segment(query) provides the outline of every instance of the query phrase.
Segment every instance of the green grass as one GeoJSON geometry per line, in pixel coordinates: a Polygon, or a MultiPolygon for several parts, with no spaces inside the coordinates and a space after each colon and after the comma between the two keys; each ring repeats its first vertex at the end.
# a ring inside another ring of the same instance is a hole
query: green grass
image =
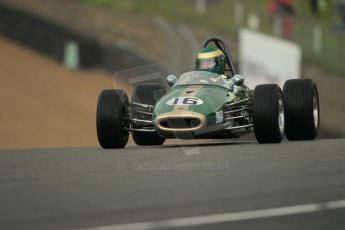
{"type": "Polygon", "coordinates": [[[207,15],[200,15],[195,10],[195,2],[192,0],[160,0],[162,1],[154,0],[126,0],[122,1],[110,0],[79,0],[79,2],[90,4],[99,5],[105,7],[110,7],[116,10],[140,14],[147,15],[159,15],[176,22],[191,23],[200,25],[218,31],[227,31],[231,26],[232,19],[231,4],[229,4],[235,0],[226,1],[222,1],[210,8],[207,15]]]}
{"type": "MultiPolygon", "coordinates": [[[[266,0],[212,0],[213,4],[207,9],[207,14],[203,15],[197,13],[195,9],[195,0],[74,0],[86,4],[91,4],[114,9],[115,10],[151,16],[158,15],[162,16],[172,21],[181,23],[194,24],[213,31],[216,33],[233,34],[237,34],[238,29],[234,22],[234,3],[239,2],[244,4],[246,16],[253,13],[258,15],[260,19],[260,31],[270,34],[272,34],[272,28],[271,21],[265,10],[265,6],[266,0]]],[[[331,7],[324,11],[317,20],[313,18],[309,9],[308,1],[295,1],[296,16],[295,33],[293,41],[299,44],[302,48],[304,56],[308,60],[324,66],[331,70],[341,73],[345,73],[345,32],[341,33],[336,33],[331,30],[331,26],[337,19],[331,7]],[[317,54],[313,53],[312,38],[314,24],[323,28],[323,49],[321,54],[317,54]]]]}

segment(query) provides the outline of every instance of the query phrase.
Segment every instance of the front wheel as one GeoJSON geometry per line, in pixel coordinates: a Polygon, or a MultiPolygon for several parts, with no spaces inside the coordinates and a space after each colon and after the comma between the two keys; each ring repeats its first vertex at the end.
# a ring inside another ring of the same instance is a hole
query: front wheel
{"type": "Polygon", "coordinates": [[[275,84],[263,84],[255,87],[253,101],[253,122],[255,137],[259,143],[280,143],[284,135],[284,114],[283,95],[281,90],[279,86],[275,84]]]}
{"type": "Polygon", "coordinates": [[[312,140],[316,138],[318,132],[320,120],[319,103],[318,93],[317,88],[313,81],[309,79],[292,79],[285,82],[283,89],[284,96],[284,100],[286,123],[286,129],[285,133],[288,140],[312,140]]]}
{"type": "Polygon", "coordinates": [[[126,93],[122,90],[103,90],[98,98],[96,118],[97,133],[98,141],[102,148],[107,149],[120,148],[124,148],[128,141],[129,132],[125,130],[125,124],[124,119],[126,115],[128,106],[128,98],[126,93]]]}

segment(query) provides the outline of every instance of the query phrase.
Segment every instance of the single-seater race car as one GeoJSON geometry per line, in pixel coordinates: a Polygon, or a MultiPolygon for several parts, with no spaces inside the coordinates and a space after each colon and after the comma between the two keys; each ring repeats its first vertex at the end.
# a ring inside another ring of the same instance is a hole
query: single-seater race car
{"type": "Polygon", "coordinates": [[[169,75],[166,80],[170,87],[165,87],[161,84],[153,83],[144,83],[136,86],[130,103],[125,91],[120,89],[111,89],[102,91],[99,97],[97,107],[97,134],[100,145],[104,148],[125,148],[130,132],[136,145],[162,145],[167,138],[191,139],[219,139],[236,138],[249,133],[254,133],[258,143],[280,143],[285,135],[288,140],[311,140],[316,138],[319,127],[319,103],[317,87],[311,79],[292,79],[285,82],[283,90],[276,84],[267,84],[257,85],[253,91],[244,85],[244,77],[236,72],[228,46],[222,39],[214,37],[206,40],[198,56],[194,70],[183,74],[178,78],[173,75],[169,75]]]}

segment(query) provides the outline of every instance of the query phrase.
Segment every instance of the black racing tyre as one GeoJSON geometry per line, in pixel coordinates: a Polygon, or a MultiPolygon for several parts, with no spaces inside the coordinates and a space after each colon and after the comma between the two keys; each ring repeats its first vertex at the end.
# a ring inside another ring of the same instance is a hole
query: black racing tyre
{"type": "Polygon", "coordinates": [[[312,140],[316,138],[318,132],[320,121],[319,101],[317,88],[313,81],[309,79],[292,79],[285,82],[283,89],[284,98],[285,116],[285,134],[288,140],[312,140]]]}
{"type": "Polygon", "coordinates": [[[154,83],[144,83],[136,86],[133,93],[132,98],[132,102],[140,103],[142,104],[155,105],[155,104],[166,92],[166,90],[160,85],[162,84],[154,83]]]}
{"type": "MultiPolygon", "coordinates": [[[[133,93],[132,98],[132,102],[151,105],[155,105],[156,102],[164,95],[166,91],[165,90],[160,84],[154,83],[143,83],[145,84],[141,84],[137,85],[133,93]]],[[[133,139],[136,144],[141,146],[156,145],[161,145],[164,143],[165,139],[161,137],[156,133],[133,132],[133,139]]],[[[136,128],[143,128],[141,127],[133,127],[136,128]]]]}
{"type": "Polygon", "coordinates": [[[128,102],[128,98],[126,93],[122,90],[114,90],[103,90],[98,98],[96,118],[97,134],[99,143],[103,149],[107,149],[120,148],[124,148],[128,141],[129,132],[125,130],[125,122],[124,118],[127,114],[128,102]]]}
{"type": "Polygon", "coordinates": [[[279,86],[275,84],[263,84],[255,87],[253,101],[253,122],[255,137],[259,143],[280,143],[284,135],[284,116],[283,95],[281,90],[279,86]]]}

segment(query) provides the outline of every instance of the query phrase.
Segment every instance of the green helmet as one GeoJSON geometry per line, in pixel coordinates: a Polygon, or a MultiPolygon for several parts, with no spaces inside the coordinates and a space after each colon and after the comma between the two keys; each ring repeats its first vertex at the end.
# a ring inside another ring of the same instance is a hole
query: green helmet
{"type": "Polygon", "coordinates": [[[195,64],[195,70],[202,70],[220,74],[224,74],[225,70],[225,56],[223,52],[219,49],[213,46],[209,46],[204,48],[203,48],[199,51],[195,64]]]}

